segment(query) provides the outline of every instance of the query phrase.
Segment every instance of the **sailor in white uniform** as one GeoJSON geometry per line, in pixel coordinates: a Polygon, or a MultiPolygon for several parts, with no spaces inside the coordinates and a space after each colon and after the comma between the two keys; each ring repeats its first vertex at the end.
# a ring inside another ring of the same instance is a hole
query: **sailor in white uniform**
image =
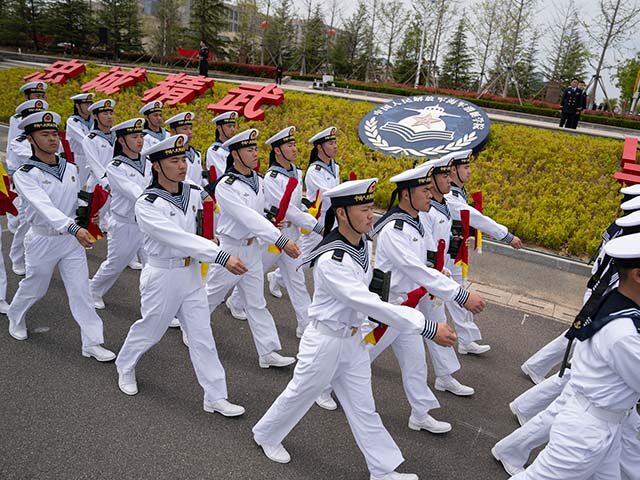
{"type": "Polygon", "coordinates": [[[205,186],[208,182],[205,181],[203,175],[203,169],[201,156],[199,152],[191,146],[190,142],[193,134],[193,120],[195,116],[192,112],[182,112],[168,119],[166,123],[169,127],[171,135],[181,134],[186,135],[188,139],[187,143],[188,147],[186,154],[188,164],[187,181],[199,186],[205,186]]]}
{"type": "Polygon", "coordinates": [[[113,158],[113,152],[115,144],[115,134],[111,130],[115,120],[114,109],[116,102],[111,99],[104,99],[95,102],[88,107],[92,115],[93,125],[89,133],[84,137],[82,145],[91,174],[87,186],[89,191],[93,191],[94,185],[100,184],[104,189],[109,190],[108,181],[106,177],[106,168],[113,158]]]}
{"type": "MultiPolygon", "coordinates": [[[[522,364],[521,369],[536,384],[541,383],[552,369],[561,362],[566,346],[566,339],[563,333],[540,349],[522,364]]],[[[597,280],[606,272],[600,271],[603,266],[602,261],[604,254],[604,247],[608,241],[618,236],[622,230],[615,220],[605,231],[602,235],[602,241],[597,253],[593,258],[592,275],[584,295],[583,303],[587,301],[597,280]]],[[[621,188],[619,192],[623,194],[620,207],[625,216],[635,211],[640,210],[640,184],[621,188]]]]}
{"type": "Polygon", "coordinates": [[[151,182],[151,166],[141,154],[143,146],[143,133],[144,119],[135,117],[112,127],[112,131],[116,136],[113,160],[107,165],[106,174],[111,190],[111,222],[107,256],[92,279],[90,286],[95,307],[100,310],[105,308],[103,297],[114,284],[124,269],[138,255],[144,259],[143,237],[135,219],[135,205],[138,198],[151,182]]]}
{"type": "MultiPolygon", "coordinates": [[[[432,196],[430,189],[432,165],[424,165],[398,174],[389,180],[397,185],[391,198],[390,209],[375,224],[373,235],[377,237],[376,266],[379,270],[391,272],[389,298],[391,303],[400,303],[406,300],[408,293],[422,286],[431,294],[445,301],[454,301],[465,309],[478,312],[484,308],[485,302],[478,294],[471,292],[443,274],[426,265],[427,252],[423,226],[419,218],[419,212],[429,210],[432,196]],[[400,199],[398,206],[393,206],[396,196],[400,199]]],[[[434,419],[429,412],[441,406],[427,384],[427,369],[424,343],[420,337],[389,327],[369,352],[373,362],[387,347],[391,347],[400,365],[405,393],[411,406],[411,414],[408,425],[412,430],[425,430],[435,434],[451,431],[451,424],[434,419]]],[[[442,329],[449,329],[448,325],[442,323],[442,329]]]]}
{"type": "Polygon", "coordinates": [[[573,390],[573,395],[568,399],[555,418],[546,447],[526,470],[514,476],[516,480],[617,479],[621,478],[620,466],[623,426],[629,420],[640,398],[640,294],[640,233],[618,237],[609,241],[605,247],[605,253],[613,258],[619,274],[619,286],[604,296],[595,312],[583,322],[579,322],[572,327],[577,338],[581,343],[576,347],[571,364],[571,378],[567,386],[573,390]]]}
{"type": "Polygon", "coordinates": [[[212,313],[233,287],[237,285],[245,308],[249,325],[259,358],[260,368],[283,367],[295,362],[294,357],[284,357],[277,353],[281,346],[275,323],[268,309],[263,294],[264,276],[262,264],[262,249],[264,245],[274,244],[290,257],[297,258],[300,254],[298,246],[263,216],[265,203],[263,179],[254,170],[258,161],[257,142],[258,130],[250,129],[237,134],[226,142],[223,147],[229,150],[228,165],[225,175],[218,180],[215,190],[215,196],[221,212],[216,219],[217,225],[216,229],[222,248],[241,258],[249,271],[240,277],[231,275],[218,265],[214,265],[209,268],[206,287],[210,309],[212,313]]]}
{"type": "Polygon", "coordinates": [[[74,161],[79,171],[81,188],[83,189],[89,178],[90,170],[83,147],[83,140],[92,128],[91,112],[89,111],[89,107],[94,101],[94,93],[80,93],[69,98],[74,101],[74,113],[66,120],[66,136],[74,156],[74,161]]]}
{"type": "Polygon", "coordinates": [[[16,187],[25,202],[25,216],[30,228],[25,240],[26,260],[26,276],[20,283],[8,313],[10,335],[17,340],[27,340],[26,315],[31,306],[46,294],[54,269],[58,266],[67,294],[72,315],[80,327],[82,343],[82,356],[93,357],[99,361],[109,361],[115,359],[115,355],[101,346],[103,342],[103,324],[92,305],[88,282],[88,270],[85,248],[90,248],[96,240],[74,221],[78,201],[79,184],[77,167],[56,154],[59,146],[58,127],[61,118],[57,113],[46,111],[32,114],[20,123],[19,127],[26,132],[35,154],[12,176],[16,187]]]}
{"type": "Polygon", "coordinates": [[[144,117],[144,128],[143,132],[144,136],[144,145],[143,149],[147,150],[161,141],[169,137],[170,133],[163,127],[164,123],[162,111],[163,103],[159,101],[153,101],[144,105],[139,111],[144,117]]]}
{"type": "Polygon", "coordinates": [[[309,312],[311,322],[303,334],[293,379],[253,429],[254,439],[270,460],[286,464],[292,459],[281,443],[310,408],[320,393],[330,385],[339,399],[356,441],[365,458],[372,480],[416,480],[416,475],[399,473],[394,470],[404,461],[399,449],[385,428],[376,410],[371,385],[371,369],[369,355],[363,341],[362,327],[367,325],[369,316],[401,331],[426,338],[435,338],[438,342],[450,345],[455,341],[455,332],[428,320],[417,310],[384,302],[368,288],[374,272],[370,263],[370,240],[365,234],[371,230],[373,219],[373,195],[377,182],[376,178],[346,182],[324,193],[332,205],[326,216],[326,226],[328,234],[303,262],[310,263],[313,270],[315,289],[309,312]],[[335,216],[338,220],[338,229],[331,230],[335,216]]]}
{"type": "MultiPolygon", "coordinates": [[[[452,239],[451,229],[452,223],[452,218],[445,195],[449,193],[451,181],[449,175],[451,160],[429,160],[424,164],[432,167],[433,180],[431,186],[432,197],[429,211],[418,213],[425,232],[425,238],[427,249],[431,256],[435,256],[439,240],[445,240],[445,269],[452,264],[457,252],[451,249],[452,239]]],[[[430,341],[426,341],[431,356],[436,377],[434,386],[437,391],[448,391],[459,396],[469,396],[475,393],[474,389],[461,383],[453,377],[454,373],[460,369],[460,364],[453,348],[440,346],[430,341]]],[[[440,323],[447,323],[444,304],[440,299],[432,300],[425,296],[420,303],[419,307],[426,317],[440,323]]]]}
{"type": "Polygon", "coordinates": [[[206,168],[207,180],[212,181],[208,175],[211,166],[215,167],[216,175],[215,179],[219,179],[225,172],[227,159],[229,152],[222,145],[236,134],[238,117],[237,112],[231,111],[220,114],[211,120],[215,125],[215,140],[208,148],[206,154],[206,168]]]}
{"type": "Polygon", "coordinates": [[[140,284],[142,318],[133,324],[116,360],[119,387],[126,395],[135,395],[138,391],[135,368],[142,355],[159,342],[175,315],[180,316],[190,346],[189,353],[198,380],[204,391],[203,410],[212,413],[216,412],[226,416],[236,416],[244,414],[244,407],[229,403],[224,369],[219,360],[210,324],[209,310],[199,262],[214,262],[233,275],[242,275],[246,270],[241,260],[220,248],[216,243],[195,235],[198,212],[208,194],[198,186],[185,181],[187,169],[187,136],[177,135],[164,140],[142,153],[142,157],[148,157],[153,166],[153,182],[135,202],[135,216],[143,235],[148,258],[141,273],[140,284]]]}
{"type": "MultiPolygon", "coordinates": [[[[468,204],[468,198],[464,185],[470,180],[471,174],[470,162],[472,155],[472,149],[452,153],[443,157],[452,160],[450,175],[452,183],[450,192],[445,195],[454,225],[460,224],[460,210],[469,210],[469,220],[470,226],[518,249],[522,247],[521,239],[509,232],[508,228],[496,222],[468,204]]],[[[491,350],[489,345],[480,345],[475,342],[481,339],[481,332],[474,320],[471,312],[463,310],[457,303],[445,302],[454,324],[459,338],[458,347],[459,354],[481,354],[491,350]]],[[[451,261],[447,267],[451,272],[453,279],[462,286],[464,282],[462,276],[462,267],[451,261]]]]}
{"type": "MultiPolygon", "coordinates": [[[[25,255],[24,240],[29,228],[24,215],[25,204],[19,195],[15,201],[14,205],[18,211],[18,217],[11,216],[8,222],[13,224],[11,230],[14,234],[10,247],[9,255],[12,265],[12,269],[14,273],[21,276],[25,274],[25,255]]],[[[6,162],[9,175],[11,175],[30,159],[33,153],[31,144],[26,134],[16,125],[14,131],[17,136],[11,139],[7,138],[8,148],[6,162]]],[[[34,113],[43,111],[48,109],[48,104],[45,100],[39,99],[28,100],[19,105],[16,110],[16,118],[23,119],[34,113]]]]}

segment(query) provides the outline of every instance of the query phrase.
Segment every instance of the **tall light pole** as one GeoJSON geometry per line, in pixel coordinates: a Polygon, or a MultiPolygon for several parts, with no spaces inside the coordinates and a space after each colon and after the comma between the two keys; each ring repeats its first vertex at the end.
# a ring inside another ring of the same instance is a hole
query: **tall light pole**
{"type": "Polygon", "coordinates": [[[415,78],[414,87],[416,90],[420,83],[420,76],[422,65],[424,53],[424,46],[426,34],[426,19],[423,17],[421,17],[423,21],[422,24],[422,29],[420,45],[418,60],[416,73],[415,78]]]}

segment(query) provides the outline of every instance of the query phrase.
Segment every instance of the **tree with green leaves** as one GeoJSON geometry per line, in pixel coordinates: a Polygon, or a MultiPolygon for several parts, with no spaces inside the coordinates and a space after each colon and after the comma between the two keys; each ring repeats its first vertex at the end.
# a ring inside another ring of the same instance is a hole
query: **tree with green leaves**
{"type": "Polygon", "coordinates": [[[307,5],[309,9],[307,17],[302,26],[303,30],[302,40],[298,48],[301,61],[300,70],[300,74],[311,73],[317,71],[324,65],[326,58],[327,36],[327,29],[320,4],[316,4],[313,8],[313,2],[309,0],[307,5]]]}
{"type": "Polygon", "coordinates": [[[620,90],[621,101],[629,106],[633,98],[635,82],[640,72],[640,51],[634,58],[630,58],[619,64],[616,71],[615,76],[616,85],[620,90]]]}
{"type": "Polygon", "coordinates": [[[384,46],[385,53],[384,72],[384,79],[387,80],[391,77],[393,51],[409,19],[409,15],[405,9],[404,4],[399,0],[390,0],[392,1],[382,3],[379,8],[377,14],[380,25],[381,40],[384,46]]]}
{"type": "Polygon", "coordinates": [[[267,57],[265,61],[275,66],[281,65],[285,70],[294,67],[293,62],[295,46],[294,43],[294,20],[295,14],[292,0],[280,0],[275,6],[273,15],[268,18],[268,24],[264,39],[264,43],[267,57]]]}
{"type": "MultiPolygon", "coordinates": [[[[419,17],[413,17],[406,28],[400,45],[395,53],[395,61],[393,71],[393,78],[396,82],[403,83],[412,83],[415,78],[417,67],[422,31],[422,19],[419,17]]],[[[421,78],[426,74],[426,65],[422,65],[421,78]]]]}
{"type": "Polygon", "coordinates": [[[70,51],[79,52],[86,52],[89,46],[93,45],[95,41],[96,28],[95,23],[88,8],[85,0],[56,0],[51,3],[47,12],[47,17],[48,29],[55,38],[57,44],[64,43],[69,44],[70,51]]]}
{"type": "Polygon", "coordinates": [[[179,5],[179,0],[157,0],[152,13],[155,20],[151,36],[153,52],[159,55],[161,62],[166,62],[167,58],[174,53],[181,44],[184,37],[184,29],[180,21],[180,17],[176,15],[179,5]]]}
{"type": "Polygon", "coordinates": [[[339,31],[334,48],[331,53],[331,63],[333,64],[336,74],[345,77],[363,80],[366,74],[368,58],[367,57],[368,40],[372,34],[369,22],[369,17],[366,3],[362,0],[359,0],[357,11],[354,11],[350,17],[343,21],[343,28],[339,31]]]}
{"type": "Polygon", "coordinates": [[[230,50],[229,54],[232,61],[243,63],[257,63],[259,59],[258,60],[261,37],[260,24],[262,17],[258,4],[256,0],[240,0],[237,4],[236,8],[238,12],[239,19],[237,35],[234,40],[230,45],[230,50]]]}
{"type": "Polygon", "coordinates": [[[219,34],[227,29],[228,8],[224,4],[223,0],[192,0],[189,23],[191,46],[198,49],[200,41],[204,42],[212,53],[217,57],[222,58],[226,57],[226,42],[219,34]]]}
{"type": "Polygon", "coordinates": [[[142,52],[142,27],[139,9],[140,8],[137,0],[101,0],[102,7],[98,13],[98,24],[107,28],[109,37],[108,47],[115,59],[119,58],[120,53],[125,52],[142,52]]]}
{"type": "Polygon", "coordinates": [[[0,8],[3,12],[1,21],[2,31],[0,35],[7,44],[33,48],[40,51],[41,45],[41,35],[45,33],[46,21],[46,14],[47,2],[44,0],[10,0],[2,3],[5,4],[0,8]]]}
{"type": "Polygon", "coordinates": [[[449,44],[449,49],[444,58],[442,68],[442,72],[439,78],[439,85],[446,88],[465,89],[470,89],[473,79],[472,69],[474,62],[473,56],[469,50],[466,37],[467,25],[467,21],[463,12],[457,27],[449,44]]]}

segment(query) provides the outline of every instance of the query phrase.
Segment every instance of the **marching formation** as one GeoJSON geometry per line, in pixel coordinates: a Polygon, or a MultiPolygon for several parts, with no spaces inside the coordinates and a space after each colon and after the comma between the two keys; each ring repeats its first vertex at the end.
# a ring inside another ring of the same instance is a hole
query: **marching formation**
{"type": "MultiPolygon", "coordinates": [[[[139,117],[116,123],[116,102],[86,93],[71,96],[75,112],[67,119],[65,136],[59,134],[62,118],[48,108],[45,83],[32,81],[21,88],[26,98],[11,119],[7,149],[7,166],[16,194],[17,215],[8,216],[8,227],[14,234],[9,255],[14,273],[24,276],[10,305],[6,302],[6,273],[0,261],[0,312],[7,315],[9,335],[20,342],[28,339],[27,311],[46,294],[55,266],[61,273],[73,317],[81,329],[81,354],[101,362],[115,361],[118,388],[126,395],[137,395],[136,364],[172,327],[181,329],[203,397],[203,410],[229,417],[244,415],[245,409],[227,397],[227,379],[211,326],[211,314],[224,303],[234,317],[248,322],[260,369],[295,367],[289,384],[251,430],[255,441],[270,460],[286,464],[292,459],[282,443],[314,403],[327,410],[342,409],[373,480],[416,480],[418,475],[396,472],[404,458],[377,412],[372,391],[371,364],[389,346],[398,360],[404,392],[411,407],[407,428],[441,435],[453,427],[432,414],[441,404],[427,384],[427,351],[435,374],[435,390],[470,397],[476,390],[454,378],[461,366],[457,355],[481,355],[490,351],[473,316],[483,311],[486,300],[467,288],[466,269],[470,234],[483,232],[517,249],[523,243],[506,228],[482,213],[480,198],[471,206],[465,186],[471,175],[472,150],[460,151],[418,165],[389,179],[395,186],[387,211],[375,222],[373,204],[377,178],[341,180],[335,126],[323,129],[308,140],[313,146],[306,172],[299,168],[294,125],[272,134],[264,143],[269,150],[269,164],[264,177],[259,174],[259,131],[254,129],[239,130],[237,112],[225,112],[212,119],[215,139],[203,156],[191,145],[194,114],[186,110],[164,121],[161,101],[142,105],[139,117]],[[127,267],[140,270],[140,318],[134,320],[118,354],[103,347],[103,323],[96,311],[106,308],[103,298],[127,267]],[[263,293],[265,278],[272,296],[281,297],[286,289],[297,321],[298,352],[282,352],[277,326],[263,293]],[[86,251],[104,235],[108,254],[93,277],[89,278],[86,251]],[[304,273],[310,269],[313,279],[311,296],[304,273]]],[[[640,186],[624,188],[623,215],[606,231],[585,296],[585,304],[572,327],[521,366],[537,385],[509,405],[523,426],[496,444],[491,453],[517,479],[640,478],[640,417],[636,411],[640,387],[640,186]],[[525,469],[531,450],[548,443],[542,453],[525,469]],[[562,361],[560,373],[544,379],[562,361]]]]}

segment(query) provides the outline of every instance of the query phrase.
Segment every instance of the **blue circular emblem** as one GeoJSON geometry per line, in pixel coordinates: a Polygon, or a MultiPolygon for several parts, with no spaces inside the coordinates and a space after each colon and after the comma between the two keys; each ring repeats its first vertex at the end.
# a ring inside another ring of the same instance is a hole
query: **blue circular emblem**
{"type": "Polygon", "coordinates": [[[449,153],[469,149],[477,150],[486,141],[490,127],[490,122],[486,112],[469,101],[447,96],[426,95],[394,99],[376,108],[363,117],[359,126],[359,135],[362,142],[370,148],[395,157],[408,156],[426,159],[439,157],[449,153]]]}

